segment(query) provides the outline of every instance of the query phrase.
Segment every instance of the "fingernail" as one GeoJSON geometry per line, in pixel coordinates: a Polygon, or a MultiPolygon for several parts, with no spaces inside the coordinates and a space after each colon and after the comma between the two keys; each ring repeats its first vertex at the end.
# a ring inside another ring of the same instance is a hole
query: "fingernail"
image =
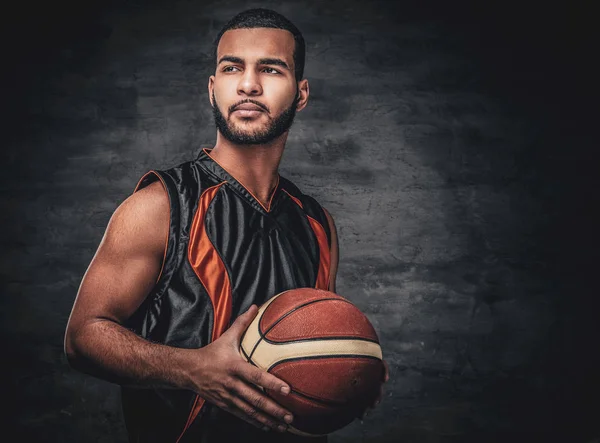
{"type": "Polygon", "coordinates": [[[284,387],[281,387],[281,393],[284,395],[288,395],[290,392],[290,388],[286,386],[282,386],[284,387]]]}
{"type": "Polygon", "coordinates": [[[292,416],[288,414],[289,415],[285,415],[284,419],[288,424],[293,422],[293,417],[292,416]]]}
{"type": "Polygon", "coordinates": [[[283,425],[279,425],[278,428],[279,431],[281,432],[285,432],[287,428],[283,425]]]}

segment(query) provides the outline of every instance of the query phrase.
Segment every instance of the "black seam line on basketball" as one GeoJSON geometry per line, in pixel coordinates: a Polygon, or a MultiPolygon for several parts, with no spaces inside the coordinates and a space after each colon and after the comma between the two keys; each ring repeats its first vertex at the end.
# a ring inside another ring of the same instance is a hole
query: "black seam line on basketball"
{"type": "MultiPolygon", "coordinates": [[[[293,394],[298,395],[296,396],[302,397],[320,405],[330,407],[343,407],[347,405],[344,403],[327,402],[313,397],[307,396],[307,395],[292,389],[291,389],[288,397],[293,394]]],[[[271,398],[276,399],[270,395],[266,390],[264,394],[271,398]]],[[[313,434],[314,437],[322,435],[326,434],[321,434],[315,435],[313,434]]]]}
{"type": "MultiPolygon", "coordinates": [[[[281,364],[292,361],[312,360],[330,358],[359,358],[382,361],[379,358],[371,356],[365,355],[354,355],[346,354],[344,355],[328,355],[322,356],[300,357],[292,358],[280,361],[276,363],[267,369],[267,372],[271,373],[271,370],[281,364]]],[[[343,403],[339,403],[331,401],[326,401],[307,395],[292,388],[294,387],[290,385],[291,390],[289,396],[293,393],[297,395],[308,399],[326,406],[341,406],[346,405],[343,403]]],[[[258,367],[252,360],[248,361],[255,366],[258,367]]]]}
{"type": "MultiPolygon", "coordinates": [[[[293,394],[298,396],[303,397],[309,400],[324,406],[346,406],[346,404],[342,402],[327,401],[319,398],[313,397],[301,392],[290,387],[290,392],[288,395],[288,397],[293,394]]],[[[269,398],[275,398],[269,394],[266,390],[264,392],[269,398]]]]}
{"type": "Polygon", "coordinates": [[[258,322],[258,331],[261,338],[258,340],[250,354],[251,359],[253,355],[258,346],[263,339],[270,343],[274,343],[266,339],[266,335],[278,324],[282,321],[288,316],[300,309],[311,304],[331,300],[336,300],[348,303],[354,305],[347,300],[333,297],[330,297],[325,299],[312,300],[302,305],[296,307],[288,312],[267,329],[263,335],[260,328],[260,323],[266,311],[266,308],[261,315],[258,322]]]}
{"type": "Polygon", "coordinates": [[[240,350],[244,356],[247,360],[248,361],[250,360],[248,355],[245,351],[242,345],[240,346],[240,350]]]}
{"type": "MultiPolygon", "coordinates": [[[[259,368],[257,364],[249,358],[248,359],[247,363],[248,363],[260,369],[261,369],[263,368],[259,368]]],[[[244,355],[248,356],[247,355],[247,353],[246,355],[244,351],[244,355]]]]}
{"type": "Polygon", "coordinates": [[[293,389],[291,389],[291,391],[289,395],[294,394],[298,396],[303,397],[311,401],[319,404],[325,406],[345,406],[345,403],[341,402],[325,401],[324,399],[318,398],[313,397],[305,394],[293,389]]]}
{"type": "Polygon", "coordinates": [[[266,312],[266,309],[264,310],[259,319],[257,328],[259,333],[260,338],[255,345],[250,354],[251,359],[254,353],[261,341],[261,340],[265,339],[265,334],[266,334],[285,318],[290,315],[298,309],[313,303],[321,301],[330,300],[340,300],[336,298],[330,297],[331,298],[315,300],[308,302],[303,305],[298,306],[292,310],[288,312],[282,317],[279,319],[263,334],[260,329],[260,323],[263,317],[266,312]]]}
{"type": "Polygon", "coordinates": [[[326,355],[320,355],[299,357],[295,357],[282,360],[278,361],[272,365],[266,370],[269,372],[274,368],[281,364],[290,362],[294,361],[315,360],[321,359],[340,358],[360,358],[381,361],[381,359],[377,357],[369,355],[357,354],[330,354],[326,355]]]}
{"type": "MultiPolygon", "coordinates": [[[[267,369],[267,372],[271,373],[271,370],[279,365],[292,361],[314,360],[319,359],[342,358],[359,358],[382,361],[377,357],[365,355],[343,354],[345,355],[328,355],[320,356],[298,357],[279,361],[267,369]]],[[[338,406],[343,405],[343,403],[327,402],[323,400],[312,397],[293,389],[293,386],[290,385],[291,391],[289,395],[293,393],[300,396],[322,404],[328,406],[338,406]]]]}
{"type": "Polygon", "coordinates": [[[288,345],[293,343],[308,342],[314,341],[337,340],[347,340],[367,342],[374,343],[379,345],[380,343],[378,341],[366,338],[353,336],[335,336],[333,337],[323,337],[303,338],[292,340],[287,340],[284,342],[278,342],[274,341],[264,338],[267,343],[277,346],[281,346],[288,345]]]}

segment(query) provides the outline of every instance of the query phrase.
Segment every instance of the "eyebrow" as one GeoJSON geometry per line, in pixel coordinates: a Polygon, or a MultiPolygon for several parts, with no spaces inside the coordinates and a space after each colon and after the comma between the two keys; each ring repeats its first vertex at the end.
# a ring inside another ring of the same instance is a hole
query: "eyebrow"
{"type": "Polygon", "coordinates": [[[242,59],[238,57],[230,56],[226,56],[228,55],[224,56],[219,60],[218,64],[225,62],[230,62],[234,63],[243,64],[244,63],[242,59]]]}
{"type": "MultiPolygon", "coordinates": [[[[262,58],[258,60],[258,64],[265,65],[274,65],[282,67],[290,71],[290,68],[286,62],[281,59],[277,58],[262,58]]],[[[244,60],[238,57],[226,55],[219,60],[218,64],[225,62],[229,62],[233,63],[244,64],[244,60]]]]}
{"type": "Polygon", "coordinates": [[[290,70],[289,66],[283,60],[276,58],[263,58],[258,60],[259,64],[266,65],[273,65],[280,66],[288,70],[290,70]]]}

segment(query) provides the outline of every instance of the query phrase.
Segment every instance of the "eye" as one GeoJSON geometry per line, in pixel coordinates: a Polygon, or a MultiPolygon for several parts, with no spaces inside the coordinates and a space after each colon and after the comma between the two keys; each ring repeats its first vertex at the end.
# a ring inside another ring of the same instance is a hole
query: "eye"
{"type": "Polygon", "coordinates": [[[235,66],[225,66],[227,67],[223,68],[222,72],[235,72],[232,70],[239,70],[239,68],[235,66]]]}
{"type": "Polygon", "coordinates": [[[264,67],[264,71],[270,74],[281,74],[279,73],[281,72],[276,69],[270,67],[266,67],[265,69],[264,67]]]}

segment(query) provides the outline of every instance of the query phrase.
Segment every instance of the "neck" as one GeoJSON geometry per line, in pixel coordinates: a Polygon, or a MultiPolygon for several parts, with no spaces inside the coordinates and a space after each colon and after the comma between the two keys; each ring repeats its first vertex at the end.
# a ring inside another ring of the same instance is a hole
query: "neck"
{"type": "Polygon", "coordinates": [[[286,132],[269,144],[257,145],[239,145],[232,143],[217,132],[217,141],[210,153],[211,157],[260,201],[266,208],[278,181],[278,170],[288,133],[286,132]]]}

